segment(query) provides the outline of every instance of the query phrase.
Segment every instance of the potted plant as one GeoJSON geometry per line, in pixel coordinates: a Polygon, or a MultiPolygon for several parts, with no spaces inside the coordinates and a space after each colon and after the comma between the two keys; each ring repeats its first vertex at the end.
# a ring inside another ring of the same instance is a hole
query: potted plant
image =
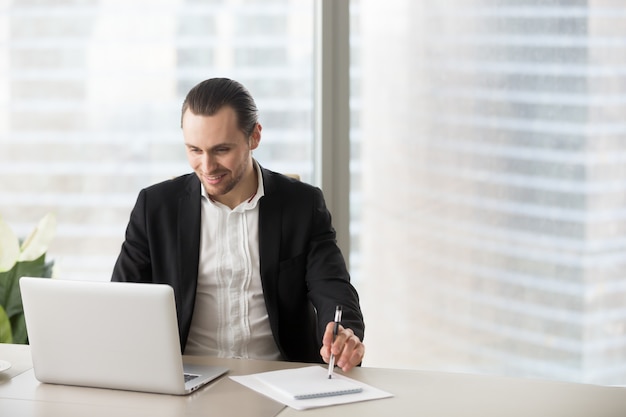
{"type": "Polygon", "coordinates": [[[24,318],[21,296],[19,288],[19,279],[24,276],[48,278],[52,276],[53,261],[46,261],[46,253],[56,231],[56,216],[51,213],[43,217],[28,237],[21,244],[17,237],[5,221],[0,216],[0,343],[6,343],[27,344],[28,340],[24,318]]]}

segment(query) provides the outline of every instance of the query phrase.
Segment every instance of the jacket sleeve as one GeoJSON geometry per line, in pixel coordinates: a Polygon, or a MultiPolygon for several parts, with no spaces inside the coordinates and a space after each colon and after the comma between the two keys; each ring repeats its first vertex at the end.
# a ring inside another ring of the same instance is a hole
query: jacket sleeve
{"type": "Polygon", "coordinates": [[[350,276],[343,256],[336,242],[336,233],[332,225],[331,215],[326,206],[321,190],[315,188],[311,235],[307,260],[307,268],[306,279],[309,292],[309,298],[317,311],[318,321],[318,332],[322,336],[328,322],[333,321],[336,306],[341,305],[343,310],[342,325],[353,330],[362,341],[364,337],[364,323],[357,291],[350,282],[350,276]]]}
{"type": "Polygon", "coordinates": [[[139,194],[135,205],[131,213],[125,236],[125,240],[122,245],[120,253],[114,267],[111,281],[130,282],[152,282],[151,259],[146,230],[145,206],[146,202],[146,191],[142,190],[139,194]]]}

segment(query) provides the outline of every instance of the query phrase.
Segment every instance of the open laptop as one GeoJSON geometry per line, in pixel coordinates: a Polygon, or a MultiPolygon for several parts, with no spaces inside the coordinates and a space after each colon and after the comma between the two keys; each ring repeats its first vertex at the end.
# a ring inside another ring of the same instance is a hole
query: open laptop
{"type": "Polygon", "coordinates": [[[228,368],[211,366],[183,365],[179,339],[176,310],[173,290],[169,285],[107,282],[89,282],[53,279],[24,277],[19,281],[35,376],[40,382],[181,395],[190,393],[227,372],[228,368]]]}

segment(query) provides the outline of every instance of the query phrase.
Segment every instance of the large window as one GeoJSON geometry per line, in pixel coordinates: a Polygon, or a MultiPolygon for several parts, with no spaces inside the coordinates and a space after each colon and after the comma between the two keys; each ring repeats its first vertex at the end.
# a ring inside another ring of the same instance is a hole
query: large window
{"type": "Polygon", "coordinates": [[[46,212],[56,212],[59,228],[49,255],[54,258],[58,276],[75,279],[108,280],[123,238],[130,211],[140,188],[189,171],[180,132],[180,109],[185,93],[200,80],[217,76],[233,77],[248,87],[257,101],[264,130],[262,142],[254,156],[264,165],[277,171],[300,174],[305,181],[311,181],[313,166],[313,0],[236,1],[121,0],[18,0],[0,8],[0,214],[23,238],[46,212]]]}
{"type": "MultiPolygon", "coordinates": [[[[626,8],[613,1],[463,0],[351,0],[351,190],[332,190],[333,199],[350,197],[351,270],[362,300],[366,321],[367,366],[425,368],[553,378],[607,384],[626,384],[626,193],[625,97],[626,8]]],[[[58,277],[108,281],[130,211],[140,188],[188,171],[179,125],[180,104],[189,87],[206,78],[225,75],[242,81],[258,100],[264,130],[256,159],[273,170],[300,174],[305,181],[314,183],[314,0],[131,0],[18,0],[0,8],[0,214],[23,237],[49,210],[58,213],[59,229],[49,255],[55,259],[58,277]]],[[[333,216],[344,228],[347,218],[333,216]]]]}
{"type": "Polygon", "coordinates": [[[367,320],[368,364],[524,375],[608,384],[626,384],[626,143],[624,58],[626,54],[626,6],[613,1],[459,0],[389,1],[353,0],[353,77],[358,139],[361,181],[355,182],[360,210],[360,251],[361,291],[367,320]]]}

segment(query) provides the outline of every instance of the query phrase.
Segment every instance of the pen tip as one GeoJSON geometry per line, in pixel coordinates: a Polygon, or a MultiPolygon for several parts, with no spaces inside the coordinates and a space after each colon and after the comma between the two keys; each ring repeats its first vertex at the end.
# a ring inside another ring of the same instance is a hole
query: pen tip
{"type": "Polygon", "coordinates": [[[328,379],[332,379],[332,375],[328,375],[328,379]]]}

